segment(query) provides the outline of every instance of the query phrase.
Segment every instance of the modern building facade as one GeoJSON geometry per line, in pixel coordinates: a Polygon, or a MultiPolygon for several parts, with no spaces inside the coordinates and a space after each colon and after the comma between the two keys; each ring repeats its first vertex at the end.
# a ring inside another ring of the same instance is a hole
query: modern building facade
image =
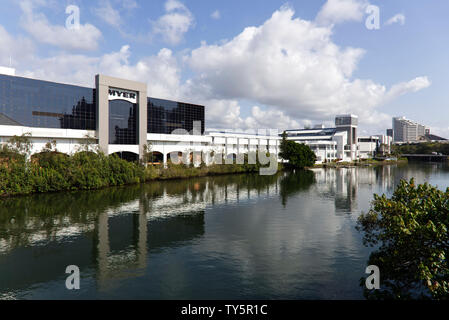
{"type": "Polygon", "coordinates": [[[308,145],[316,155],[318,164],[327,162],[338,161],[350,162],[355,160],[372,158],[380,153],[389,155],[392,138],[385,135],[378,135],[363,137],[357,137],[358,127],[358,117],[349,113],[348,115],[337,115],[335,119],[336,128],[326,128],[322,125],[318,125],[311,129],[286,130],[287,139],[308,145]]]}
{"type": "Polygon", "coordinates": [[[358,137],[358,153],[360,159],[367,159],[372,158],[379,155],[385,156],[390,154],[391,152],[392,137],[384,135],[375,135],[373,136],[368,136],[358,137]]]}
{"type": "Polygon", "coordinates": [[[270,150],[277,156],[280,138],[277,132],[271,136],[261,135],[221,133],[205,133],[205,107],[200,105],[152,98],[147,96],[147,84],[101,75],[95,76],[95,88],[90,88],[19,77],[15,76],[13,71],[4,69],[0,77],[0,143],[6,143],[11,137],[28,134],[33,144],[32,153],[39,153],[49,141],[55,141],[57,150],[63,153],[70,154],[77,151],[88,140],[94,140],[96,145],[107,154],[116,153],[129,159],[137,159],[144,154],[144,146],[150,143],[154,154],[165,163],[169,160],[171,153],[210,152],[217,149],[222,150],[224,158],[249,150],[270,150]]]}
{"type": "Polygon", "coordinates": [[[286,130],[287,139],[299,143],[303,143],[309,146],[315,153],[317,157],[317,163],[322,163],[340,160],[349,162],[358,159],[357,143],[358,145],[357,136],[358,117],[354,115],[338,115],[335,120],[336,128],[324,128],[321,124],[312,129],[286,130]]]}
{"type": "Polygon", "coordinates": [[[337,115],[335,119],[335,125],[338,132],[347,132],[347,142],[344,147],[345,157],[349,158],[353,161],[358,158],[357,144],[358,144],[357,136],[358,132],[358,116],[350,114],[346,115],[337,115]]]}
{"type": "Polygon", "coordinates": [[[382,155],[390,155],[391,153],[391,146],[393,142],[393,137],[388,135],[379,135],[377,136],[379,139],[379,148],[378,152],[382,155]]]}
{"type": "Polygon", "coordinates": [[[306,129],[288,130],[286,131],[287,139],[295,142],[304,144],[310,147],[317,157],[316,161],[318,164],[328,162],[344,159],[343,141],[347,141],[347,136],[345,132],[338,133],[335,128],[320,129],[314,128],[316,129],[306,129]]]}
{"type": "Polygon", "coordinates": [[[395,143],[403,143],[418,142],[423,137],[425,137],[426,133],[426,128],[425,126],[411,120],[407,119],[404,117],[396,117],[392,119],[393,131],[393,139],[395,143]]]}
{"type": "Polygon", "coordinates": [[[359,158],[362,159],[366,159],[373,158],[379,150],[380,145],[379,138],[378,136],[364,136],[362,137],[358,137],[358,146],[359,158]]]}
{"type": "Polygon", "coordinates": [[[193,124],[196,120],[202,123],[199,132],[202,136],[205,132],[205,108],[204,106],[180,102],[171,101],[154,98],[148,98],[147,110],[148,110],[148,133],[165,134],[171,134],[176,129],[186,130],[191,133],[194,128],[193,124]]]}

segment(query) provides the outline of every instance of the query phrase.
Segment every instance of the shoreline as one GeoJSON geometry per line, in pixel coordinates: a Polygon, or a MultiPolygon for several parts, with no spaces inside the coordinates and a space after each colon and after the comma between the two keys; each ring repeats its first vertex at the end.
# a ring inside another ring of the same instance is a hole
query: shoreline
{"type": "Polygon", "coordinates": [[[327,168],[331,168],[336,169],[343,168],[369,167],[370,167],[390,165],[403,164],[407,164],[409,163],[407,159],[389,160],[385,160],[381,161],[372,159],[366,159],[368,160],[357,162],[342,162],[338,163],[334,162],[330,163],[317,164],[312,167],[307,168],[310,169],[327,168]]]}
{"type": "MultiPolygon", "coordinates": [[[[34,195],[43,194],[67,192],[90,191],[102,190],[117,187],[135,186],[154,182],[184,180],[217,176],[251,174],[259,174],[260,167],[253,165],[245,165],[231,164],[233,165],[219,166],[215,165],[207,167],[187,167],[180,165],[171,165],[166,168],[155,166],[149,166],[143,169],[144,177],[138,182],[105,185],[101,187],[85,188],[73,188],[39,192],[7,193],[0,193],[0,201],[4,199],[34,195]]],[[[283,172],[285,169],[280,162],[276,174],[283,172]]]]}
{"type": "MultiPolygon", "coordinates": [[[[226,166],[224,171],[220,166],[219,170],[216,166],[204,167],[186,167],[173,165],[167,168],[163,168],[155,166],[145,168],[147,175],[143,181],[132,183],[117,184],[109,185],[97,188],[77,188],[40,192],[12,193],[6,193],[0,194],[0,200],[5,199],[32,195],[53,193],[98,190],[102,190],[115,187],[122,187],[146,184],[153,182],[184,180],[195,178],[200,178],[218,176],[246,174],[258,174],[258,167],[247,167],[244,165],[238,165],[234,164],[226,166]]],[[[304,168],[304,170],[319,169],[332,169],[381,166],[387,165],[404,164],[409,162],[405,159],[390,161],[384,161],[370,160],[361,162],[347,163],[336,163],[318,164],[311,167],[304,168]]],[[[277,174],[287,170],[280,162],[277,174]]]]}

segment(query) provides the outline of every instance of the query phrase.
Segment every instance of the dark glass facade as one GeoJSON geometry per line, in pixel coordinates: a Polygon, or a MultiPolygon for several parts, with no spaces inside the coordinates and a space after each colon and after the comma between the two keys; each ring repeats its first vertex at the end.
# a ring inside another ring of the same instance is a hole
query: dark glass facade
{"type": "Polygon", "coordinates": [[[132,145],[138,144],[137,133],[137,113],[138,109],[137,105],[127,101],[121,100],[114,100],[109,102],[109,144],[132,145]]]}
{"type": "Polygon", "coordinates": [[[201,121],[201,134],[204,134],[205,128],[205,107],[203,106],[186,103],[172,101],[153,98],[148,98],[147,110],[148,114],[148,133],[170,134],[177,129],[183,129],[191,133],[193,129],[194,121],[201,121]]]}
{"type": "Polygon", "coordinates": [[[77,129],[86,130],[96,130],[96,89],[69,85],[5,75],[0,75],[0,125],[10,125],[47,128],[77,129]]]}
{"type": "MultiPolygon", "coordinates": [[[[0,74],[0,125],[63,129],[97,130],[97,118],[96,89],[57,83],[14,76],[0,74]]],[[[201,122],[201,134],[205,133],[205,106],[154,98],[147,98],[148,133],[170,134],[177,129],[183,129],[190,133],[194,130],[194,122],[201,122]]],[[[114,100],[109,102],[109,144],[138,144],[138,105],[122,100],[114,100]]]]}

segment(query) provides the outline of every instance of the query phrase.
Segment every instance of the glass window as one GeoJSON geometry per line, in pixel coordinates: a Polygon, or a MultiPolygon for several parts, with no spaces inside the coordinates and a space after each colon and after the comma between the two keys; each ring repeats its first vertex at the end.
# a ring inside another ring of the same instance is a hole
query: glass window
{"type": "Polygon", "coordinates": [[[138,144],[137,133],[137,105],[127,101],[123,100],[114,100],[109,102],[109,144],[134,145],[138,144]]]}
{"type": "Polygon", "coordinates": [[[0,125],[23,126],[49,128],[75,129],[88,130],[96,130],[96,89],[49,82],[12,76],[0,75],[0,125]]]}
{"type": "Polygon", "coordinates": [[[148,114],[148,133],[170,134],[177,129],[183,129],[190,133],[191,133],[194,127],[194,122],[201,122],[201,134],[204,134],[205,128],[204,106],[159,99],[153,98],[148,98],[147,112],[148,114]]]}

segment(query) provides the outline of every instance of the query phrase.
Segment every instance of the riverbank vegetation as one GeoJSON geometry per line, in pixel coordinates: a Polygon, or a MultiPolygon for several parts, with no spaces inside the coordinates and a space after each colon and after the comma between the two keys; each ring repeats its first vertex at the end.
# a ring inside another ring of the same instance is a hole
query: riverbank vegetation
{"type": "Polygon", "coordinates": [[[443,155],[449,155],[449,143],[427,142],[422,143],[409,144],[397,145],[392,145],[392,154],[425,154],[440,153],[443,155]]]}
{"type": "Polygon", "coordinates": [[[312,168],[336,168],[359,167],[366,167],[386,165],[399,164],[407,164],[408,162],[407,158],[400,158],[398,159],[385,160],[367,159],[361,159],[357,161],[351,162],[340,162],[334,161],[321,164],[315,164],[312,168]]]}
{"type": "MultiPolygon", "coordinates": [[[[449,250],[449,188],[444,192],[428,184],[416,185],[413,179],[409,182],[402,180],[391,198],[375,195],[371,210],[367,213],[360,215],[357,228],[364,233],[364,245],[378,248],[369,257],[368,265],[377,265],[380,270],[380,290],[369,291],[365,288],[365,296],[370,299],[449,299],[449,267],[447,257],[449,250]]],[[[365,279],[361,279],[361,286],[365,287],[365,279]]]]}
{"type": "Polygon", "coordinates": [[[258,173],[261,168],[260,164],[248,164],[246,155],[245,164],[213,165],[207,166],[203,164],[197,167],[190,165],[181,164],[177,165],[170,163],[165,167],[161,165],[145,165],[141,163],[124,161],[115,155],[108,156],[97,150],[89,151],[88,145],[72,155],[60,154],[50,141],[41,152],[31,157],[29,155],[31,148],[29,141],[26,137],[16,137],[6,145],[2,145],[0,149],[0,196],[9,196],[48,192],[82,190],[91,190],[109,187],[143,183],[156,180],[164,180],[240,173],[258,173]]]}

